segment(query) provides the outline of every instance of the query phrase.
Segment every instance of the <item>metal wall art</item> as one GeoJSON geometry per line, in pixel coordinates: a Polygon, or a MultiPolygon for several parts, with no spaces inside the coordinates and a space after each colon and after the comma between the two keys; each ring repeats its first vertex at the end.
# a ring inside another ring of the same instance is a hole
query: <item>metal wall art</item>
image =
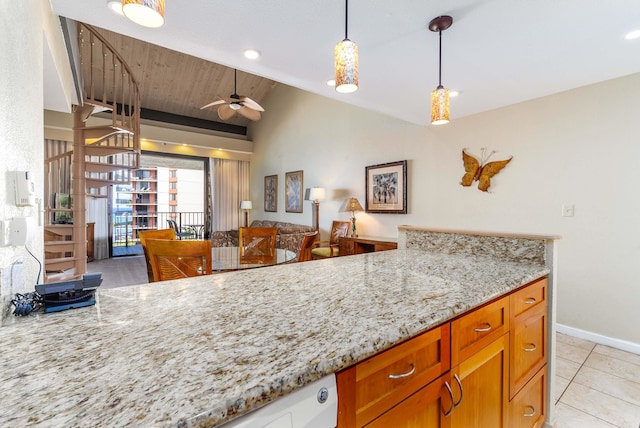
{"type": "Polygon", "coordinates": [[[461,181],[461,186],[469,186],[475,181],[479,181],[478,189],[486,193],[490,185],[490,178],[499,173],[511,160],[513,156],[506,160],[498,161],[488,162],[489,158],[497,151],[492,151],[487,155],[485,157],[486,149],[482,147],[480,160],[478,160],[472,156],[466,153],[465,149],[462,150],[462,157],[464,165],[465,173],[461,181]]]}

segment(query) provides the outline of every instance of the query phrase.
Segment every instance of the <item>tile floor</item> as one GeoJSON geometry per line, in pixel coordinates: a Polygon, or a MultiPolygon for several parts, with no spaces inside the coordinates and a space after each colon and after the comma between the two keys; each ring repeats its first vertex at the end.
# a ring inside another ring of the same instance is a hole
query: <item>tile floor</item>
{"type": "Polygon", "coordinates": [[[640,428],[640,355],[630,353],[559,333],[556,337],[557,344],[556,367],[556,412],[557,428],[588,428],[611,427],[640,428]]]}
{"type": "MultiPolygon", "coordinates": [[[[607,427],[640,428],[640,356],[563,334],[557,333],[556,403],[556,428],[594,428],[607,427]]],[[[102,271],[104,280],[101,288],[110,288],[147,282],[144,256],[103,260],[90,263],[86,266],[90,272],[102,271]]]]}

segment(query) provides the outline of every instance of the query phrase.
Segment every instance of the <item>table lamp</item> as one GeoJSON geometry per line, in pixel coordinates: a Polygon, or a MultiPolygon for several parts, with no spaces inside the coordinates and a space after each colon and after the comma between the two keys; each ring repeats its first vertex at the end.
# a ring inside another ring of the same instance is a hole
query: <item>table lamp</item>
{"type": "Polygon", "coordinates": [[[242,210],[244,210],[244,227],[248,227],[248,211],[252,209],[252,201],[241,201],[240,208],[242,210]]]}
{"type": "Polygon", "coordinates": [[[356,228],[356,221],[355,212],[364,211],[362,207],[357,198],[351,196],[347,201],[346,205],[343,212],[351,212],[352,214],[351,220],[352,224],[352,228],[351,237],[357,237],[356,228]]]}
{"type": "Polygon", "coordinates": [[[325,188],[319,187],[313,187],[307,190],[305,199],[313,202],[315,209],[315,229],[319,232],[319,201],[325,199],[326,195],[325,188]]]}

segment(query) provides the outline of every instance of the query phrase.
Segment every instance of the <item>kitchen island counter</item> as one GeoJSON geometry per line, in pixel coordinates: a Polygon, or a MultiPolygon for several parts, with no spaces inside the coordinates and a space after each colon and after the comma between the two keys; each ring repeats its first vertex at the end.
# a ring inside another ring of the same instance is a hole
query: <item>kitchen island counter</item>
{"type": "Polygon", "coordinates": [[[496,256],[437,253],[407,248],[396,250],[150,284],[98,291],[96,306],[19,318],[0,328],[0,392],[2,399],[0,426],[39,424],[52,426],[214,426],[263,405],[306,384],[347,367],[551,272],[544,263],[532,261],[508,261],[496,256]]]}

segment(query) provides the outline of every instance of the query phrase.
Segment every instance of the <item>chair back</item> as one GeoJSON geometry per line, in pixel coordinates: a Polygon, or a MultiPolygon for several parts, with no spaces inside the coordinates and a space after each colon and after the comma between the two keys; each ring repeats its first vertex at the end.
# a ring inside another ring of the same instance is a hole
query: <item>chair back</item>
{"type": "Polygon", "coordinates": [[[351,223],[350,221],[337,221],[333,220],[332,225],[330,236],[330,244],[335,245],[339,244],[339,238],[347,236],[351,223]]]}
{"type": "Polygon", "coordinates": [[[318,235],[318,231],[304,236],[301,246],[298,258],[298,262],[303,262],[312,260],[311,250],[316,239],[318,235]]]}
{"type": "Polygon", "coordinates": [[[189,238],[194,237],[194,233],[191,231],[181,231],[179,227],[178,226],[176,221],[171,219],[167,219],[167,223],[168,223],[170,228],[174,229],[176,235],[178,239],[183,239],[181,238],[185,237],[189,238]]]}
{"type": "Polygon", "coordinates": [[[147,239],[147,249],[153,272],[154,281],[160,281],[207,275],[212,273],[212,248],[210,240],[184,240],[186,241],[175,240],[147,239]]]}
{"type": "Polygon", "coordinates": [[[240,256],[246,258],[258,258],[262,257],[269,258],[274,258],[276,255],[276,243],[277,227],[241,227],[239,230],[239,238],[240,256]]]}
{"type": "Polygon", "coordinates": [[[146,262],[147,267],[148,281],[149,283],[154,282],[153,272],[151,264],[149,258],[147,250],[146,243],[148,239],[157,239],[176,240],[176,234],[174,229],[160,229],[158,230],[154,230],[142,231],[138,232],[138,237],[140,241],[144,254],[146,262]]]}

